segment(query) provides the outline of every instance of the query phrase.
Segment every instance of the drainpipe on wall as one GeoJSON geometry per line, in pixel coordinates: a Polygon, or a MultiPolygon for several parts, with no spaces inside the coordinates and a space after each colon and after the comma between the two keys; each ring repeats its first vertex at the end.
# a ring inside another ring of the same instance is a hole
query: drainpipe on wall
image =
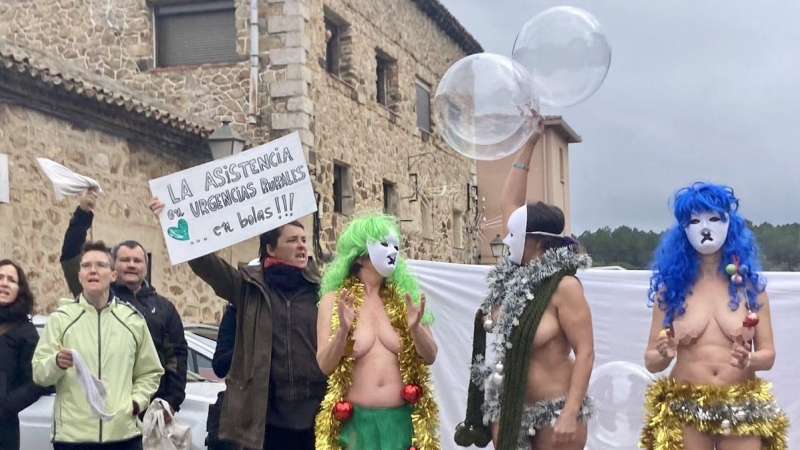
{"type": "Polygon", "coordinates": [[[250,82],[249,97],[248,120],[248,124],[253,125],[257,123],[258,74],[259,70],[259,38],[258,15],[258,0],[250,0],[250,82]]]}

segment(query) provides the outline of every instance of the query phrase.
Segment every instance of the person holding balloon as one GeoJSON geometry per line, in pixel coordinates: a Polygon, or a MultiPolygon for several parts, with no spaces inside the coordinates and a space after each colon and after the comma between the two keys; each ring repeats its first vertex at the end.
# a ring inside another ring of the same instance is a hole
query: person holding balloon
{"type": "Polygon", "coordinates": [[[644,358],[646,368],[652,373],[662,372],[675,362],[668,377],[658,379],[649,386],[645,400],[645,425],[641,434],[639,447],[652,450],[710,450],[715,449],[748,450],[783,450],[787,448],[786,432],[789,420],[776,404],[767,381],[756,376],[756,372],[771,370],[775,360],[769,301],[766,291],[766,280],[761,274],[757,243],[738,210],[739,202],[731,188],[714,184],[696,183],[677,191],[674,201],[674,214],[677,221],[665,234],[656,250],[648,304],[653,307],[652,322],[644,358]]]}
{"type": "Polygon", "coordinates": [[[508,450],[521,448],[578,450],[584,448],[587,437],[587,421],[593,416],[593,403],[587,392],[594,359],[594,348],[591,312],[575,272],[591,265],[591,257],[579,251],[577,241],[564,234],[565,220],[563,212],[557,207],[541,202],[526,203],[526,190],[529,166],[534,148],[544,129],[544,119],[535,113],[537,129],[518,153],[504,188],[502,208],[508,234],[504,241],[508,247],[508,255],[488,274],[489,292],[476,316],[473,346],[473,365],[466,421],[457,427],[455,439],[460,446],[487,445],[490,434],[496,450],[508,450]],[[485,332],[495,333],[493,363],[485,362],[485,332]]]}

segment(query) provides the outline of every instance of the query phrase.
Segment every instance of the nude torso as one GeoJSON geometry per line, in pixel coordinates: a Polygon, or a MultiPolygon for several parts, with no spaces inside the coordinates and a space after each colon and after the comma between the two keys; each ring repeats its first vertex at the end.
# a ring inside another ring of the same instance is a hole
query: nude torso
{"type": "Polygon", "coordinates": [[[365,297],[357,316],[356,328],[353,335],[355,341],[353,352],[355,363],[351,386],[347,395],[348,400],[357,405],[376,408],[400,406],[404,403],[402,396],[403,383],[399,368],[398,355],[401,349],[400,337],[392,326],[388,315],[384,307],[382,299],[377,296],[365,297]]]}
{"type": "Polygon", "coordinates": [[[571,354],[571,348],[558,320],[556,307],[551,301],[544,313],[534,336],[533,349],[528,369],[526,396],[526,404],[531,405],[542,400],[558,398],[566,395],[568,391],[574,363],[571,354]]]}
{"type": "Polygon", "coordinates": [[[742,322],[747,313],[746,302],[741,298],[739,309],[731,311],[728,305],[729,297],[728,280],[721,276],[713,279],[699,279],[692,288],[692,292],[686,299],[686,312],[673,325],[678,346],[676,362],[671,374],[672,378],[698,384],[738,384],[754,377],[755,373],[751,370],[741,370],[730,365],[735,332],[742,326],[742,322]]]}

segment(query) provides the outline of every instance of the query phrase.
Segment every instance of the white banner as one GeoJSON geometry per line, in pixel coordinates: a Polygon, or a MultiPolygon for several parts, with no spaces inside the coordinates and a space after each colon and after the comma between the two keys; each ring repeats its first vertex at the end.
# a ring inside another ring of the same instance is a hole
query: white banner
{"type": "Polygon", "coordinates": [[[315,212],[317,208],[311,180],[298,134],[294,133],[277,140],[226,158],[208,163],[150,181],[150,191],[166,205],[160,219],[171,262],[175,265],[230,246],[315,212]]]}
{"type": "Polygon", "coordinates": [[[5,154],[0,154],[0,203],[10,203],[10,188],[8,166],[8,156],[5,154]]]}
{"type": "MultiPolygon", "coordinates": [[[[598,415],[589,423],[588,450],[635,449],[643,421],[644,391],[654,376],[643,367],[643,356],[650,325],[652,310],[646,306],[650,271],[619,271],[592,269],[578,274],[592,311],[595,348],[595,362],[588,393],[596,399],[598,415]]],[[[464,265],[413,260],[408,262],[411,270],[418,278],[427,297],[427,306],[436,318],[432,328],[439,350],[432,372],[436,397],[440,407],[442,450],[463,450],[453,440],[455,427],[465,418],[474,316],[486,293],[485,275],[490,266],[464,265]]],[[[790,442],[800,441],[800,380],[797,375],[800,365],[795,349],[800,339],[800,300],[800,273],[780,273],[766,272],[777,359],[772,370],[757,374],[773,383],[776,398],[794,426],[789,429],[790,442]]],[[[487,357],[491,358],[492,334],[487,337],[487,357]]]]}

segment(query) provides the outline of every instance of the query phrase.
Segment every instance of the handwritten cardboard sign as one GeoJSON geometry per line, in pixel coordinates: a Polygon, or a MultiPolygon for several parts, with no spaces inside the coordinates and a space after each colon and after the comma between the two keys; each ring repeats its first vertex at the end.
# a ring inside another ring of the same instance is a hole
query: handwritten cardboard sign
{"type": "Polygon", "coordinates": [[[166,204],[160,220],[171,262],[175,265],[230,246],[315,212],[317,208],[311,180],[298,133],[293,134],[232,156],[149,181],[151,193],[166,204]]]}

